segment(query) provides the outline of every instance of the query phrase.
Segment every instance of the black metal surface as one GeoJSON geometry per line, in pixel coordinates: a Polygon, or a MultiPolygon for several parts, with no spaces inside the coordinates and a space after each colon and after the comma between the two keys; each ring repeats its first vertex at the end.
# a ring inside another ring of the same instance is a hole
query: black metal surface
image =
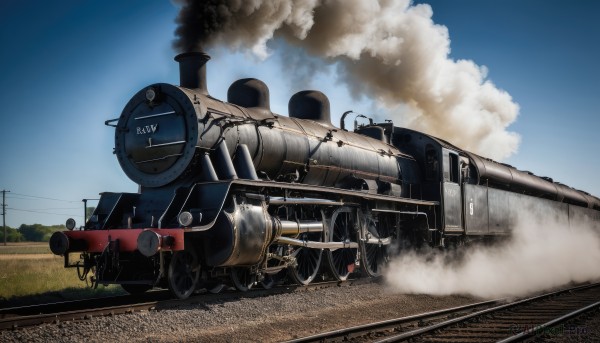
{"type": "Polygon", "coordinates": [[[488,196],[488,188],[482,186],[465,184],[464,187],[464,202],[465,224],[465,229],[468,234],[475,234],[484,235],[489,233],[489,219],[488,196]]]}
{"type": "Polygon", "coordinates": [[[331,124],[330,107],[330,102],[326,95],[319,91],[311,90],[304,90],[306,91],[301,91],[293,95],[290,99],[288,105],[288,110],[289,116],[294,118],[312,120],[328,126],[334,126],[331,124]]]}
{"type": "Polygon", "coordinates": [[[382,127],[374,126],[370,126],[372,127],[367,127],[359,129],[354,132],[356,132],[363,135],[388,143],[388,139],[386,136],[382,127]]]}
{"type": "Polygon", "coordinates": [[[69,238],[62,232],[54,232],[50,238],[49,243],[50,248],[51,252],[57,255],[64,255],[69,249],[70,244],[69,243],[69,238]]]}
{"type": "Polygon", "coordinates": [[[124,172],[135,182],[146,187],[158,187],[166,185],[185,175],[195,156],[196,150],[196,144],[199,138],[197,118],[195,106],[192,101],[185,92],[175,86],[163,84],[157,84],[152,86],[161,96],[161,103],[148,102],[145,95],[146,89],[139,91],[128,103],[120,116],[115,133],[115,153],[124,172]]]}
{"type": "Polygon", "coordinates": [[[180,69],[180,83],[181,87],[194,89],[203,94],[208,94],[206,78],[206,63],[210,58],[210,56],[202,52],[188,52],[176,56],[175,59],[179,63],[180,69]]]}
{"type": "Polygon", "coordinates": [[[237,179],[238,177],[235,169],[230,155],[229,150],[225,141],[221,141],[217,146],[215,150],[214,166],[216,167],[216,171],[218,175],[219,179],[224,180],[237,179]]]}
{"type": "Polygon", "coordinates": [[[443,188],[444,218],[444,228],[446,231],[455,230],[463,230],[462,217],[462,193],[461,186],[458,184],[450,182],[443,182],[443,188]]]}
{"type": "Polygon", "coordinates": [[[219,229],[203,232],[204,249],[205,259],[208,265],[213,266],[253,265],[259,262],[273,238],[273,228],[270,216],[258,201],[250,199],[244,200],[238,199],[222,212],[218,216],[216,225],[219,229]]]}
{"type": "Polygon", "coordinates": [[[394,128],[394,144],[415,157],[421,165],[426,165],[424,152],[425,146],[429,144],[439,150],[443,148],[454,151],[467,158],[469,164],[466,170],[470,170],[470,176],[465,182],[478,184],[534,196],[540,198],[544,198],[579,206],[593,208],[600,211],[600,199],[562,184],[555,182],[550,178],[537,176],[527,171],[521,171],[509,165],[504,164],[482,157],[471,152],[465,151],[445,141],[427,134],[404,128],[394,128]]]}
{"type": "MultiPolygon", "coordinates": [[[[553,215],[558,222],[568,225],[581,218],[600,226],[600,198],[462,150],[445,141],[417,131],[396,127],[390,122],[359,126],[353,133],[331,125],[329,99],[319,91],[299,91],[289,100],[289,117],[271,112],[268,86],[255,78],[235,81],[228,90],[228,103],[209,96],[206,83],[206,63],[210,57],[202,53],[187,53],[175,57],[180,64],[181,87],[168,84],[153,84],[141,90],[130,100],[117,120],[110,120],[106,123],[115,127],[115,154],[125,174],[139,186],[139,193],[103,193],[96,210],[85,225],[85,231],[136,228],[184,228],[185,251],[198,256],[203,278],[219,280],[230,275],[228,268],[242,265],[254,278],[287,268],[295,281],[305,285],[315,278],[320,269],[322,249],[340,249],[337,253],[329,254],[329,274],[344,279],[358,258],[369,264],[367,275],[377,275],[381,252],[372,247],[380,239],[396,242],[406,239],[417,245],[443,246],[446,238],[459,242],[469,235],[506,235],[516,226],[517,213],[534,208],[539,217],[553,215]],[[281,221],[296,222],[300,220],[321,221],[321,232],[282,232],[281,221]],[[341,228],[331,216],[344,205],[352,211],[352,228],[341,228]],[[377,221],[381,213],[390,229],[369,232],[368,220],[377,221]],[[379,231],[389,236],[368,241],[379,231]],[[351,254],[338,258],[348,247],[352,243],[351,254]]],[[[52,251],[59,254],[80,244],[87,267],[112,266],[111,272],[97,277],[105,283],[138,280],[134,275],[139,265],[145,284],[164,286],[167,282],[166,272],[175,255],[172,251],[156,253],[158,244],[150,234],[144,237],[145,251],[119,255],[120,241],[108,240],[106,253],[85,254],[86,241],[74,242],[67,231],[51,240],[52,251]]],[[[191,292],[188,286],[175,292],[184,296],[191,292]]]]}
{"type": "Polygon", "coordinates": [[[239,144],[235,153],[235,157],[233,161],[235,169],[242,179],[259,180],[248,149],[247,145],[243,144],[239,144]]]}
{"type": "Polygon", "coordinates": [[[227,94],[227,101],[233,104],[248,108],[259,108],[267,110],[270,110],[270,99],[269,90],[266,84],[258,79],[250,78],[236,80],[229,88],[227,94]]]}
{"type": "Polygon", "coordinates": [[[503,233],[510,230],[509,221],[510,214],[509,207],[509,193],[501,190],[493,189],[489,189],[488,192],[489,225],[489,233],[503,233]]]}
{"type": "Polygon", "coordinates": [[[540,197],[586,207],[595,207],[600,200],[594,197],[588,196],[582,192],[561,184],[551,182],[550,180],[538,177],[527,171],[521,171],[509,166],[487,159],[481,157],[471,153],[465,152],[469,157],[476,168],[480,180],[486,180],[503,185],[514,191],[530,194],[540,197]]]}

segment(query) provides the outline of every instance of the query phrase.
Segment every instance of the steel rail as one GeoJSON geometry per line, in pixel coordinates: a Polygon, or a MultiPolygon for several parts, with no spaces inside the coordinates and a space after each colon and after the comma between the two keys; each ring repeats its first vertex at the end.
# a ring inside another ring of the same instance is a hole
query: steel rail
{"type": "MultiPolygon", "coordinates": [[[[345,340],[352,336],[357,336],[373,332],[379,332],[383,331],[387,328],[396,327],[401,324],[410,323],[425,320],[434,320],[440,316],[459,313],[463,311],[485,306],[506,302],[506,299],[497,299],[457,307],[381,321],[330,331],[286,341],[285,343],[320,342],[334,340],[341,338],[345,340]]],[[[520,300],[515,302],[507,303],[482,310],[463,316],[454,318],[425,327],[395,335],[387,337],[377,342],[394,342],[413,338],[453,325],[478,317],[532,302],[546,299],[558,295],[598,287],[600,283],[584,285],[556,291],[520,300]]],[[[540,328],[529,329],[533,332],[566,320],[600,306],[599,302],[539,326],[540,328]]],[[[520,340],[523,335],[515,335],[515,340],[520,340]]]]}
{"type": "Polygon", "coordinates": [[[164,300],[173,298],[168,291],[162,291],[158,290],[136,295],[123,295],[100,297],[52,302],[19,306],[0,308],[0,319],[12,317],[50,313],[63,312],[80,309],[88,309],[100,306],[93,306],[100,303],[116,305],[122,305],[134,302],[140,302],[154,300],[164,300]]]}
{"type": "Polygon", "coordinates": [[[531,329],[526,330],[517,334],[500,341],[497,343],[502,343],[517,342],[534,335],[539,332],[568,320],[576,317],[600,307],[600,301],[576,310],[569,313],[560,317],[537,326],[531,329]]]}
{"type": "Polygon", "coordinates": [[[62,321],[66,321],[86,319],[90,319],[94,316],[100,316],[113,315],[125,313],[132,313],[138,311],[155,309],[159,302],[160,301],[152,301],[154,302],[149,302],[134,304],[122,305],[97,308],[90,310],[80,310],[43,314],[11,317],[0,319],[0,330],[15,329],[24,327],[40,325],[46,323],[57,323],[62,321]]]}
{"type": "Polygon", "coordinates": [[[297,343],[321,341],[344,337],[349,335],[377,330],[392,326],[440,316],[454,313],[479,307],[493,304],[504,301],[504,299],[499,299],[497,300],[493,300],[481,302],[445,309],[414,315],[371,323],[335,330],[318,334],[295,339],[286,341],[283,343],[297,343]]]}
{"type": "Polygon", "coordinates": [[[507,304],[483,310],[472,314],[452,319],[439,323],[419,329],[384,338],[376,342],[379,343],[396,342],[413,338],[456,324],[478,317],[521,305],[532,302],[549,298],[558,295],[575,291],[579,291],[592,288],[599,287],[600,283],[594,283],[594,284],[579,286],[548,293],[541,295],[528,298],[507,304]]]}

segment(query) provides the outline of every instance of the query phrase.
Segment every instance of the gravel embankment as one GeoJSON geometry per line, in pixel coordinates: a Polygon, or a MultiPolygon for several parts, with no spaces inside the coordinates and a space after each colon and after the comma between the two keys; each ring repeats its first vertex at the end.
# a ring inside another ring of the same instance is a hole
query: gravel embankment
{"type": "Polygon", "coordinates": [[[596,310],[576,319],[560,324],[555,327],[543,330],[537,333],[532,342],[566,343],[585,342],[600,342],[600,310],[596,309],[596,310]]]}
{"type": "Polygon", "coordinates": [[[95,318],[88,320],[45,325],[40,327],[11,331],[0,332],[0,342],[166,342],[170,341],[219,342],[276,342],[352,325],[387,319],[470,303],[479,301],[473,298],[464,296],[443,297],[424,295],[405,295],[392,293],[384,286],[375,284],[338,287],[251,299],[191,305],[174,309],[95,318]]]}

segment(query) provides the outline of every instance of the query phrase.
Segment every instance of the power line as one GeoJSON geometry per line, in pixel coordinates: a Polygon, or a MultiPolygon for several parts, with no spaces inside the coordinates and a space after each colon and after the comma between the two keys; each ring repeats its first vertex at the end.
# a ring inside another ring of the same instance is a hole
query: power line
{"type": "Polygon", "coordinates": [[[44,200],[42,199],[34,199],[26,197],[16,196],[7,195],[7,199],[24,200],[33,201],[44,200]]]}
{"type": "Polygon", "coordinates": [[[61,210],[77,210],[81,208],[77,207],[75,208],[51,208],[33,209],[29,209],[32,211],[44,211],[61,210]]]}
{"type": "Polygon", "coordinates": [[[81,215],[76,215],[60,213],[54,213],[41,211],[24,209],[10,208],[10,207],[6,209],[8,209],[16,211],[33,213],[46,214],[52,215],[71,216],[81,217],[81,215]]]}
{"type": "Polygon", "coordinates": [[[79,201],[68,200],[60,199],[45,197],[36,196],[23,194],[17,193],[13,193],[11,194],[16,195],[31,198],[48,200],[65,202],[72,203],[78,203],[79,201]]]}
{"type": "MultiPolygon", "coordinates": [[[[70,208],[61,207],[51,208],[38,208],[30,209],[18,208],[6,207],[5,195],[11,191],[2,191],[3,197],[2,211],[3,219],[5,218],[7,209],[15,211],[51,215],[74,217],[78,217],[79,218],[83,217],[85,222],[85,216],[52,212],[48,211],[61,210],[75,210],[79,208],[68,207],[70,208]]],[[[61,199],[49,197],[38,196],[20,193],[10,193],[9,199],[33,201],[34,200],[46,200],[62,202],[67,203],[79,203],[79,201],[61,199]]],[[[84,208],[87,212],[87,200],[100,200],[98,199],[84,199],[84,208]]],[[[5,234],[4,237],[6,246],[6,226],[4,225],[5,234]]]]}

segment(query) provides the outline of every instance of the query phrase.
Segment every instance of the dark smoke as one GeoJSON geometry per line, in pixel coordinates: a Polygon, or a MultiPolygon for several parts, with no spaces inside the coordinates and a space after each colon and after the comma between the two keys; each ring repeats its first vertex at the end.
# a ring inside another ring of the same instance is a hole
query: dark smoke
{"type": "Polygon", "coordinates": [[[346,84],[353,97],[372,99],[375,106],[385,109],[381,115],[393,120],[395,124],[426,132],[447,140],[463,148],[488,157],[501,160],[516,152],[520,141],[520,136],[506,128],[517,119],[519,107],[508,93],[496,87],[487,77],[487,68],[468,60],[454,60],[450,58],[450,40],[447,28],[432,22],[433,10],[428,4],[414,4],[409,0],[239,0],[204,1],[182,0],[181,12],[178,18],[177,38],[173,45],[181,52],[222,46],[234,51],[250,51],[261,59],[270,57],[273,42],[282,41],[286,44],[276,43],[277,53],[281,55],[287,68],[286,76],[307,82],[299,73],[315,78],[313,66],[323,66],[314,59],[336,66],[337,79],[346,84]]]}
{"type": "Polygon", "coordinates": [[[216,33],[222,30],[230,17],[225,0],[177,0],[183,6],[176,20],[178,26],[175,32],[177,37],[173,44],[174,48],[179,52],[201,51],[203,46],[209,43],[216,33]]]}

